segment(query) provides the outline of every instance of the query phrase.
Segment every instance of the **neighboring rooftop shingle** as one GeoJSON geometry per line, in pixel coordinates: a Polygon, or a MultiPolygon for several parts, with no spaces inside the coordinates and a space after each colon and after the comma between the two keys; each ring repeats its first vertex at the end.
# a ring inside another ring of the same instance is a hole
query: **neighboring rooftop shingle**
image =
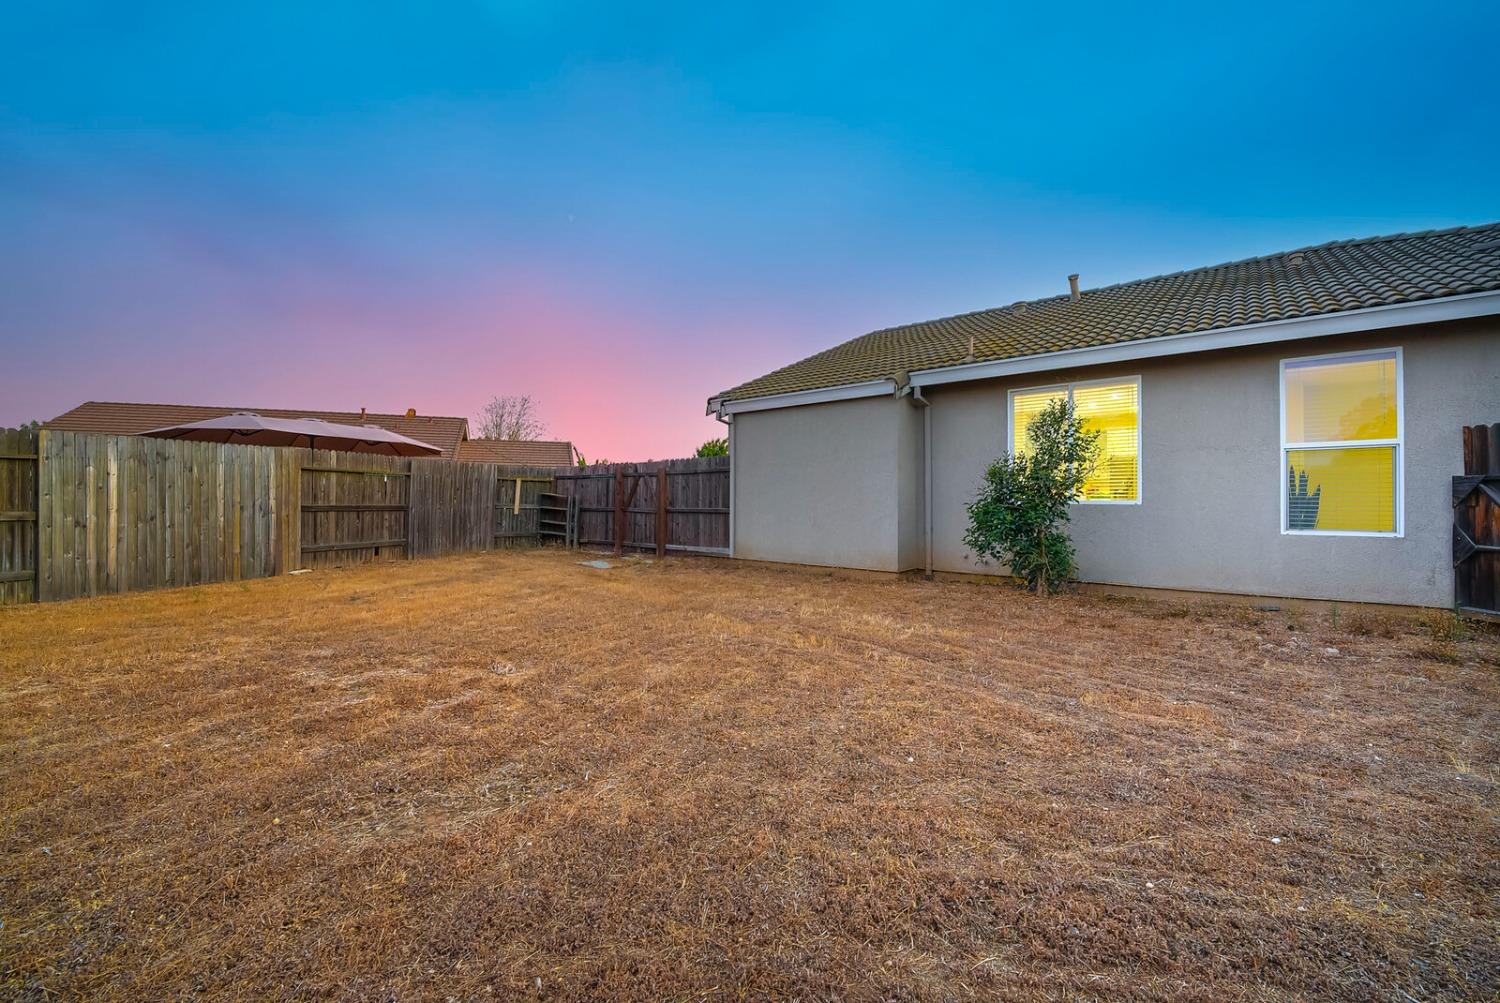
{"type": "Polygon", "coordinates": [[[463,417],[407,415],[307,410],[89,401],[42,424],[47,429],[118,435],[138,434],[154,429],[247,411],[268,417],[311,418],[346,424],[368,423],[440,448],[443,458],[454,459],[461,441],[467,438],[467,419],[463,417]]]}
{"type": "Polygon", "coordinates": [[[510,440],[477,438],[464,441],[459,447],[458,456],[459,461],[550,467],[572,466],[575,462],[572,444],[566,441],[510,440]]]}
{"type": "Polygon", "coordinates": [[[970,361],[983,362],[1471,293],[1500,290],[1500,222],[1481,226],[1343,241],[1084,291],[1076,304],[1068,294],[872,332],[728,390],[714,399],[735,400],[830,387],[891,377],[898,373],[947,367],[970,361]],[[974,359],[966,360],[972,338],[974,359]]]}

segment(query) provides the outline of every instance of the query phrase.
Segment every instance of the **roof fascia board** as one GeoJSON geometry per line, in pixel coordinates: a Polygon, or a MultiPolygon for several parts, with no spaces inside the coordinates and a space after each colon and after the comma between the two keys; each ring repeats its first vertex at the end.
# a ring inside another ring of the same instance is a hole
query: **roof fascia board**
{"type": "Polygon", "coordinates": [[[1500,291],[1491,291],[1355,310],[1148,339],[912,372],[910,376],[911,385],[920,387],[1085,366],[1224,349],[1500,314],[1500,291]]]}
{"type": "Polygon", "coordinates": [[[710,401],[710,409],[726,415],[886,395],[893,394],[895,384],[892,379],[883,378],[878,380],[767,396],[725,401],[716,399],[710,401]]]}

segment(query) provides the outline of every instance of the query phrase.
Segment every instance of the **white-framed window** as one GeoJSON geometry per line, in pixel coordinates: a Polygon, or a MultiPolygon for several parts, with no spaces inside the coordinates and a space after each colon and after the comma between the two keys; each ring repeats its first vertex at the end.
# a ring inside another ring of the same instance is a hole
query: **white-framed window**
{"type": "Polygon", "coordinates": [[[1402,352],[1399,347],[1282,360],[1280,368],[1281,427],[1280,482],[1282,534],[1293,535],[1331,535],[1400,537],[1403,533],[1403,452],[1404,418],[1402,352]]]}
{"type": "Polygon", "coordinates": [[[1095,469],[1086,482],[1078,504],[1141,504],[1141,378],[1133,376],[1010,390],[1007,402],[1007,450],[1021,456],[1028,451],[1027,428],[1048,403],[1059,398],[1072,400],[1077,417],[1083,418],[1087,429],[1099,430],[1101,450],[1095,469]]]}

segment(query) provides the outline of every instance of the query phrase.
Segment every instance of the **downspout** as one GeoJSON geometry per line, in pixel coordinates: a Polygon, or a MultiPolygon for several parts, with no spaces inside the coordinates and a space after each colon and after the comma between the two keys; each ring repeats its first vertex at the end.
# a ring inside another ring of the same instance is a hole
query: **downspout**
{"type": "Polygon", "coordinates": [[[931,403],[923,396],[921,388],[908,383],[901,392],[909,396],[913,403],[923,408],[923,444],[924,542],[925,549],[924,578],[930,581],[933,577],[933,525],[932,502],[933,493],[932,476],[932,438],[931,403]]]}
{"type": "Polygon", "coordinates": [[[732,413],[726,416],[721,402],[714,413],[715,420],[726,426],[727,431],[726,435],[729,459],[729,515],[728,519],[729,555],[731,559],[735,557],[735,533],[736,513],[734,447],[735,432],[732,413]]]}
{"type": "Polygon", "coordinates": [[[922,387],[912,387],[912,400],[922,406],[922,535],[927,548],[927,560],[922,569],[922,576],[932,583],[933,571],[933,402],[922,395],[922,387]]]}

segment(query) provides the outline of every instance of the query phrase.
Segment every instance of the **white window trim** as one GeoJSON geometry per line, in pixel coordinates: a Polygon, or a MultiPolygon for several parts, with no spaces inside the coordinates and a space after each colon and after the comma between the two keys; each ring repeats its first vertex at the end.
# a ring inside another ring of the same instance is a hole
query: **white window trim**
{"type": "Polygon", "coordinates": [[[1315,536],[1368,537],[1398,539],[1404,537],[1404,438],[1405,426],[1404,403],[1404,367],[1403,350],[1399,345],[1310,356],[1281,359],[1279,370],[1280,449],[1279,460],[1280,529],[1283,536],[1315,536]],[[1291,363],[1314,363],[1394,352],[1397,429],[1395,438],[1363,440],[1342,440],[1288,443],[1286,423],[1287,410],[1286,381],[1287,366],[1291,363]],[[1394,503],[1395,531],[1323,530],[1293,530],[1288,528],[1287,457],[1288,450],[1308,450],[1342,448],[1394,448],[1394,503]]]}
{"type": "Polygon", "coordinates": [[[1005,449],[1009,453],[1015,445],[1014,412],[1014,397],[1019,394],[1028,394],[1051,391],[1063,391],[1072,402],[1074,388],[1109,385],[1134,384],[1136,391],[1137,411],[1136,476],[1137,496],[1134,500],[1112,499],[1078,499],[1071,503],[1077,505],[1123,506],[1140,506],[1143,502],[1144,494],[1143,471],[1143,451],[1144,401],[1141,376],[1130,376],[1106,378],[1010,389],[1007,393],[1005,449]]]}

